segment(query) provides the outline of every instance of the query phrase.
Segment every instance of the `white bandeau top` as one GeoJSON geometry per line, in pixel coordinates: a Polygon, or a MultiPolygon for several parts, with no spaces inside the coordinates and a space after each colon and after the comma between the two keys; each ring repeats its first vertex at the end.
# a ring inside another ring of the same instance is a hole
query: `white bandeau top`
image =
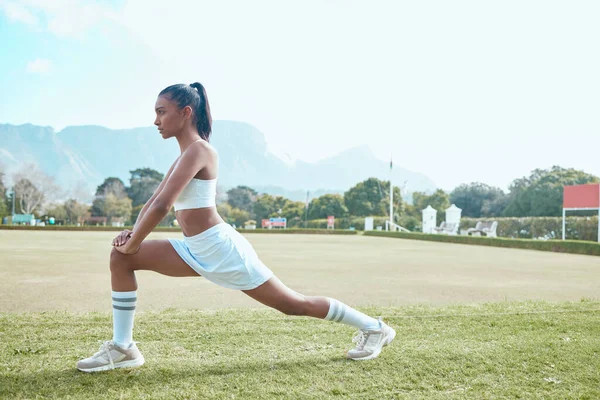
{"type": "Polygon", "coordinates": [[[216,195],[217,179],[207,180],[202,180],[193,178],[184,189],[176,200],[174,204],[175,211],[186,209],[191,209],[213,207],[216,205],[216,195]]]}

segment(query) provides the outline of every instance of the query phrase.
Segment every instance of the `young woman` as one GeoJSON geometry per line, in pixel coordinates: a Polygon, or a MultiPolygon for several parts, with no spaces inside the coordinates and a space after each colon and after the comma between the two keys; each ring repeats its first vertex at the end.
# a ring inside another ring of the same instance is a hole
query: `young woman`
{"type": "Polygon", "coordinates": [[[394,339],[396,332],[380,320],[372,318],[334,299],[323,297],[304,296],[286,287],[261,261],[248,241],[217,214],[215,201],[218,170],[218,154],[209,143],[212,121],[209,104],[204,87],[200,83],[171,85],[160,93],[155,104],[156,118],[154,123],[164,139],[175,137],[182,151],[152,196],[140,212],[132,231],[124,230],[113,240],[110,261],[113,313],[113,339],[104,343],[96,354],[77,363],[77,368],[82,371],[91,372],[127,367],[139,367],[145,362],[132,337],[137,296],[136,270],[151,270],[171,277],[201,276],[221,286],[242,291],[259,302],[289,315],[308,316],[346,324],[359,329],[354,339],[357,346],[346,354],[349,359],[368,360],[378,356],[383,347],[394,339]],[[167,214],[173,205],[185,239],[145,240],[148,235],[167,214]]]}

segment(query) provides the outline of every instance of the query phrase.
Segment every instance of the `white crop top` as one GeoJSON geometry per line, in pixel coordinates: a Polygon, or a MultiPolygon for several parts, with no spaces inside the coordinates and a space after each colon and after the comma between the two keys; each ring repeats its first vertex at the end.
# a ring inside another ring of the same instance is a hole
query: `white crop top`
{"type": "Polygon", "coordinates": [[[212,207],[216,205],[216,189],[217,179],[207,180],[202,180],[193,178],[184,189],[176,200],[174,204],[175,211],[186,209],[191,209],[212,207]]]}

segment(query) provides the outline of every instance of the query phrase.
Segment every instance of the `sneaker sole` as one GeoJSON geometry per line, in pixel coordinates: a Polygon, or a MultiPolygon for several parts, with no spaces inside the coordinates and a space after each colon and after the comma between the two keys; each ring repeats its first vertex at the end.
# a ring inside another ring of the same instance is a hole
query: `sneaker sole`
{"type": "Polygon", "coordinates": [[[98,367],[90,368],[76,368],[80,371],[88,373],[93,372],[98,372],[110,370],[120,368],[133,368],[142,366],[145,362],[143,356],[139,358],[134,360],[125,361],[114,364],[114,366],[108,365],[98,367]]]}
{"type": "Polygon", "coordinates": [[[376,350],[375,352],[368,356],[360,358],[355,358],[347,357],[350,359],[356,361],[361,361],[370,360],[376,358],[380,354],[383,347],[391,343],[394,339],[396,335],[396,333],[394,329],[390,328],[391,332],[390,333],[385,339],[381,347],[376,350]]]}
{"type": "Polygon", "coordinates": [[[390,327],[391,332],[386,339],[384,346],[388,345],[389,344],[393,341],[396,336],[396,331],[392,328],[390,327]]]}

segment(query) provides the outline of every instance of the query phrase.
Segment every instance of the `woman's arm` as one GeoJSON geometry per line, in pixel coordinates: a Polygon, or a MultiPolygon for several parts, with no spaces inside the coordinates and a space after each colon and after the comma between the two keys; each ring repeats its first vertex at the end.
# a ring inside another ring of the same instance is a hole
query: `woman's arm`
{"type": "Polygon", "coordinates": [[[165,180],[164,186],[154,199],[144,214],[142,218],[138,218],[135,229],[129,241],[123,246],[116,248],[120,251],[126,254],[133,254],[137,252],[142,242],[158,224],[168,213],[177,198],[191,180],[207,163],[211,157],[210,150],[201,145],[196,145],[192,144],[182,155],[178,163],[175,165],[169,178],[165,180]]]}
{"type": "Polygon", "coordinates": [[[160,193],[163,189],[173,170],[179,159],[179,156],[172,165],[168,171],[165,177],[155,191],[151,197],[145,204],[141,210],[131,231],[136,231],[136,227],[138,226],[140,221],[142,220],[144,215],[150,207],[155,199],[160,193]]]}

